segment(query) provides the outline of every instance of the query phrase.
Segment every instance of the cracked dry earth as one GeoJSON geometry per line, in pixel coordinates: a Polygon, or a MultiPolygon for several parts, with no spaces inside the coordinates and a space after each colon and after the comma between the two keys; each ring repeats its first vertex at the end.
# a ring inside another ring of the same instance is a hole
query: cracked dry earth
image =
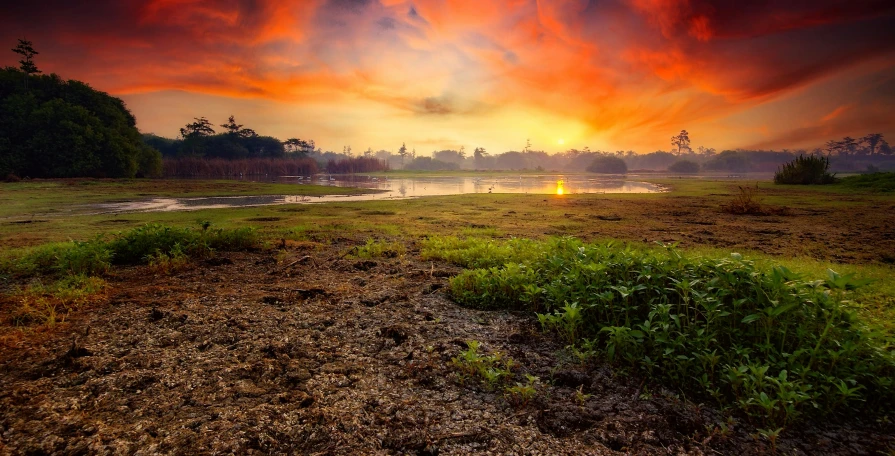
{"type": "MultiPolygon", "coordinates": [[[[711,407],[695,405],[668,391],[600,364],[582,365],[568,356],[552,335],[541,333],[529,314],[476,311],[459,307],[443,294],[448,277],[460,271],[449,265],[418,262],[412,252],[403,258],[360,260],[339,257],[346,245],[292,250],[292,257],[278,264],[270,251],[225,254],[169,276],[155,275],[143,267],[119,269],[110,279],[107,299],[74,313],[67,323],[50,332],[25,337],[0,349],[0,453],[7,454],[536,454],[763,454],[770,451],[767,441],[749,436],[756,431],[740,419],[728,433],[717,428],[725,418],[711,407]],[[459,382],[451,361],[470,339],[480,340],[484,352],[501,351],[518,362],[517,379],[527,373],[543,379],[537,398],[526,404],[517,404],[474,381],[459,382]]],[[[776,445],[785,454],[878,454],[894,448],[892,428],[851,418],[789,430],[776,445]]]]}

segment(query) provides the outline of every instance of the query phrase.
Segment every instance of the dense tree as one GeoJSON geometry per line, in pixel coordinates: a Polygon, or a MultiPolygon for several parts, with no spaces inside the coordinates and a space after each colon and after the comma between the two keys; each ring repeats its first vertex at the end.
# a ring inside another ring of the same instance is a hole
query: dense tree
{"type": "Polygon", "coordinates": [[[215,134],[215,130],[212,128],[211,124],[207,118],[203,117],[199,118],[194,118],[194,122],[189,123],[184,127],[180,129],[181,137],[185,140],[193,138],[204,137],[210,136],[215,134]]]}
{"type": "Polygon", "coordinates": [[[688,160],[679,160],[674,163],[668,167],[668,171],[676,173],[687,174],[693,174],[698,173],[700,168],[698,163],[688,160]]]}
{"type": "Polygon", "coordinates": [[[855,154],[858,148],[858,141],[853,138],[847,136],[840,141],[840,153],[846,155],[851,155],[855,154]]]}
{"type": "Polygon", "coordinates": [[[883,141],[883,135],[879,133],[872,133],[868,134],[861,138],[861,143],[867,145],[867,151],[869,155],[873,155],[877,153],[880,141],[883,141]]]}
{"type": "Polygon", "coordinates": [[[439,161],[461,165],[465,158],[463,152],[454,150],[442,150],[433,152],[432,158],[439,161]]]}
{"type": "Polygon", "coordinates": [[[132,177],[138,175],[157,175],[161,169],[161,157],[158,151],[144,144],[133,116],[126,108],[122,100],[95,90],[84,82],[61,79],[57,74],[41,75],[36,68],[25,65],[37,52],[30,48],[30,42],[20,40],[24,70],[9,68],[0,70],[0,176],[12,174],[24,177],[132,177]],[[23,78],[27,83],[27,89],[22,83],[23,78]]]}
{"type": "Polygon", "coordinates": [[[607,155],[602,155],[594,159],[592,163],[587,167],[587,171],[596,173],[607,174],[627,174],[627,166],[623,159],[615,156],[607,155]]]}
{"type": "Polygon", "coordinates": [[[297,156],[306,156],[315,150],[315,142],[312,140],[307,141],[296,138],[289,138],[283,143],[286,152],[297,154],[297,156]]]}
{"type": "Polygon", "coordinates": [[[725,150],[704,164],[703,167],[710,170],[734,172],[738,173],[750,171],[750,162],[749,155],[742,151],[725,150]]]}
{"type": "Polygon", "coordinates": [[[405,169],[412,170],[455,170],[460,168],[456,163],[450,163],[444,162],[428,157],[423,156],[415,158],[405,166],[405,169]]]}
{"type": "Polygon", "coordinates": [[[671,145],[676,148],[677,155],[681,155],[685,150],[687,153],[691,152],[689,134],[686,130],[682,130],[679,134],[671,138],[671,145]]]}

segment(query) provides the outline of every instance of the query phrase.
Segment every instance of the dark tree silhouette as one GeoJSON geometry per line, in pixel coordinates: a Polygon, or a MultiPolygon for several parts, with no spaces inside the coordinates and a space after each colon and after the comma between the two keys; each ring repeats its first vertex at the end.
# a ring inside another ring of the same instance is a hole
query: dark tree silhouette
{"type": "Polygon", "coordinates": [[[18,44],[12,51],[24,57],[19,61],[20,65],[20,69],[24,74],[24,82],[27,89],[28,84],[28,77],[33,74],[38,74],[42,73],[33,62],[33,56],[40,54],[33,49],[33,45],[32,42],[24,39],[18,39],[18,44]]]}
{"type": "Polygon", "coordinates": [[[401,158],[401,163],[403,169],[404,166],[404,160],[405,158],[408,154],[406,146],[406,143],[402,143],[401,149],[400,147],[398,153],[398,154],[401,158]]]}
{"type": "Polygon", "coordinates": [[[883,135],[879,133],[872,133],[868,134],[861,138],[861,142],[867,145],[867,148],[869,155],[873,155],[877,153],[878,146],[883,139],[883,135]]]}
{"type": "Polygon", "coordinates": [[[677,156],[678,155],[682,154],[685,149],[687,152],[691,152],[689,134],[686,130],[682,130],[678,135],[671,138],[671,145],[676,147],[677,156]]]}
{"type": "Polygon", "coordinates": [[[229,115],[228,123],[219,125],[225,129],[225,133],[236,135],[239,134],[243,126],[242,124],[236,124],[235,120],[235,116],[229,115]]]}
{"type": "Polygon", "coordinates": [[[194,118],[194,122],[188,124],[184,127],[180,129],[180,133],[183,139],[188,139],[209,136],[214,135],[215,132],[207,118],[203,117],[198,118],[194,118]]]}
{"type": "Polygon", "coordinates": [[[858,147],[858,142],[853,138],[847,136],[840,141],[841,146],[840,150],[840,154],[849,155],[853,155],[856,151],[858,147]]]}

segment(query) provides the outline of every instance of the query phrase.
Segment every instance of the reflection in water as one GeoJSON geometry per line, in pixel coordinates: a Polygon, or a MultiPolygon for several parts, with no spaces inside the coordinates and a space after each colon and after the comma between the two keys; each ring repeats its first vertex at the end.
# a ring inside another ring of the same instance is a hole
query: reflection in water
{"type": "MultiPolygon", "coordinates": [[[[380,190],[376,193],[353,195],[330,195],[313,197],[294,195],[249,196],[192,198],[157,198],[148,200],[100,205],[101,209],[111,212],[192,210],[203,209],[301,203],[347,201],[359,201],[412,198],[426,196],[452,195],[472,193],[515,193],[567,195],[589,193],[650,193],[662,191],[657,185],[641,182],[626,181],[619,177],[609,180],[583,175],[560,176],[556,175],[543,175],[471,177],[376,178],[349,175],[322,177],[316,184],[325,186],[354,187],[380,190]]],[[[294,177],[283,177],[280,182],[295,183],[298,189],[307,182],[294,177]]]]}

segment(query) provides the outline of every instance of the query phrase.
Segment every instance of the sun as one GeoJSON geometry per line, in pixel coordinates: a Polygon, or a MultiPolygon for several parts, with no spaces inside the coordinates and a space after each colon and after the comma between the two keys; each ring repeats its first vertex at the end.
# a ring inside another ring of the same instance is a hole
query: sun
{"type": "Polygon", "coordinates": [[[560,145],[563,145],[565,142],[565,140],[561,138],[556,142],[560,145]]]}

